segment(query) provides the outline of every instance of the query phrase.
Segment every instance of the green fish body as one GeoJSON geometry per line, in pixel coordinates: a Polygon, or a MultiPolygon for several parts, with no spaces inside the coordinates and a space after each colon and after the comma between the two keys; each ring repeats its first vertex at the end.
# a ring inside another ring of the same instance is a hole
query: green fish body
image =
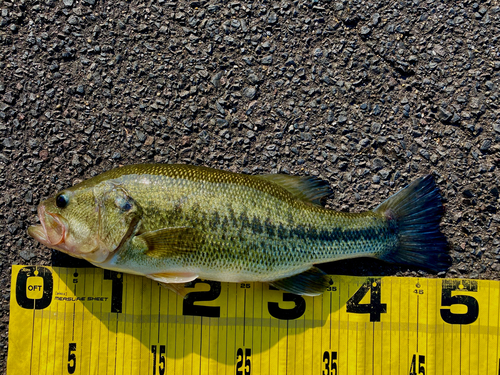
{"type": "Polygon", "coordinates": [[[103,268],[146,276],[165,284],[185,283],[198,277],[217,281],[240,282],[266,281],[281,289],[300,294],[316,295],[327,289],[328,280],[316,264],[357,257],[372,257],[439,270],[447,266],[446,242],[439,230],[441,211],[440,198],[431,176],[419,179],[372,211],[357,213],[338,212],[324,208],[319,202],[331,192],[326,183],[316,178],[281,175],[251,176],[196,166],[151,164],[125,166],[104,173],[65,190],[55,197],[41,203],[39,210],[41,225],[28,229],[31,236],[48,246],[85,259],[103,268]]]}

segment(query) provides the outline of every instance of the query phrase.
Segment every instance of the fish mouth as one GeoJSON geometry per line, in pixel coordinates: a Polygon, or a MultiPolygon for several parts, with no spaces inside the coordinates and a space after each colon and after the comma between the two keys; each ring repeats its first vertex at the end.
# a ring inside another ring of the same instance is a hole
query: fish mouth
{"type": "Polygon", "coordinates": [[[40,225],[30,226],[28,229],[28,234],[34,239],[48,247],[62,251],[66,253],[71,253],[65,242],[68,231],[68,226],[66,220],[59,214],[47,212],[44,205],[40,205],[38,208],[38,214],[40,222],[40,225]]]}

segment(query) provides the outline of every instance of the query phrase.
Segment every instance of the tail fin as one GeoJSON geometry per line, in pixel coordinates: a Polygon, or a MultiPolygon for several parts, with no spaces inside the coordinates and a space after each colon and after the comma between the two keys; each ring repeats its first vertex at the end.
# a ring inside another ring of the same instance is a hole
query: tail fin
{"type": "Polygon", "coordinates": [[[386,200],[372,211],[383,215],[389,220],[394,220],[392,227],[397,230],[399,243],[396,248],[380,257],[383,260],[390,262],[417,266],[437,272],[445,270],[451,265],[451,258],[447,253],[447,243],[446,239],[439,229],[440,218],[444,212],[439,192],[431,174],[418,179],[386,200]]]}

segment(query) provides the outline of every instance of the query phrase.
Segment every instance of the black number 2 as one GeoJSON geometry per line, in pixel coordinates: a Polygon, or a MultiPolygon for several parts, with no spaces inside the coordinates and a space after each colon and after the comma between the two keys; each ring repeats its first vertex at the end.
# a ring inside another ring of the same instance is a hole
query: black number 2
{"type": "Polygon", "coordinates": [[[366,314],[369,313],[371,322],[379,322],[381,319],[381,313],[387,313],[387,305],[380,302],[381,300],[381,294],[380,279],[370,279],[362,285],[350,299],[346,302],[346,311],[350,313],[366,314]],[[370,304],[360,304],[360,302],[368,292],[370,290],[370,304]]]}
{"type": "Polygon", "coordinates": [[[195,302],[212,301],[218,298],[221,293],[221,282],[213,281],[197,279],[186,285],[186,288],[194,288],[197,283],[205,283],[210,285],[210,290],[201,292],[192,292],[187,294],[183,301],[183,315],[211,317],[220,317],[220,306],[211,306],[195,305],[195,302]]]}
{"type": "Polygon", "coordinates": [[[74,374],[76,369],[76,354],[74,353],[76,350],[76,343],[69,343],[68,358],[68,362],[67,369],[69,374],[74,374]]]}

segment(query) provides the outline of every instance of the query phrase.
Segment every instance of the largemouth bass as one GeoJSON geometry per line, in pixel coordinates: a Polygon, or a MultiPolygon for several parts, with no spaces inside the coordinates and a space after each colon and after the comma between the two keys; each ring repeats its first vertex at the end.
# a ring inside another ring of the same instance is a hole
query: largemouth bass
{"type": "Polygon", "coordinates": [[[126,166],[111,170],[71,187],[40,203],[38,210],[40,225],[29,227],[28,234],[44,245],[90,262],[102,268],[149,277],[182,294],[182,284],[200,278],[225,282],[267,282],[280,289],[297,294],[319,295],[327,288],[329,279],[316,265],[342,259],[360,257],[374,257],[390,262],[412,265],[436,271],[449,267],[449,257],[446,253],[447,243],[439,229],[442,207],[439,193],[431,175],[420,178],[388,199],[373,210],[360,213],[337,212],[322,207],[321,200],[332,193],[327,183],[317,178],[282,175],[268,175],[256,176],[239,174],[197,166],[145,164],[126,166]]]}

